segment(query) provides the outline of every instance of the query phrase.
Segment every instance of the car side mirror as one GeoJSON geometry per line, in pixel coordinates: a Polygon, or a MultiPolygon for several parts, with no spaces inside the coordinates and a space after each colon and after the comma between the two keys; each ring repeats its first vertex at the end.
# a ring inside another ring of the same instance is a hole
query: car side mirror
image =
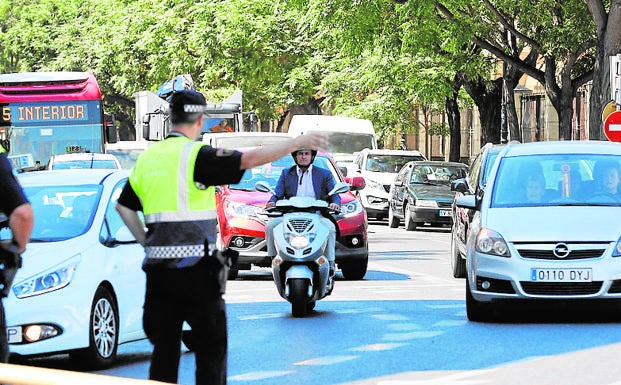
{"type": "Polygon", "coordinates": [[[351,187],[350,186],[350,191],[356,191],[361,190],[366,186],[366,182],[362,176],[355,175],[357,176],[347,177],[346,176],[345,180],[351,187]]]}
{"type": "Polygon", "coordinates": [[[468,186],[465,178],[461,178],[455,180],[451,182],[450,187],[451,187],[451,191],[456,191],[464,194],[468,192],[468,186]]]}
{"type": "Polygon", "coordinates": [[[477,209],[477,200],[475,195],[469,194],[471,195],[466,195],[458,197],[455,199],[455,203],[457,207],[475,210],[477,209]]]}
{"type": "Polygon", "coordinates": [[[113,247],[120,244],[134,244],[138,243],[137,241],[127,226],[121,226],[114,235],[114,238],[110,238],[105,240],[104,244],[109,247],[113,247]]]}

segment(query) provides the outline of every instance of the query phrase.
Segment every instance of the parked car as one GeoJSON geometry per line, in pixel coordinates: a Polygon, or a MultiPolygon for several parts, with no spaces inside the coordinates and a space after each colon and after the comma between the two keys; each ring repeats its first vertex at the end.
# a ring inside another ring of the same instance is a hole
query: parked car
{"type": "Polygon", "coordinates": [[[92,169],[121,169],[122,167],[118,159],[113,154],[95,153],[66,153],[68,154],[52,155],[50,158],[46,168],[49,170],[72,169],[79,169],[83,168],[92,169]]]}
{"type": "Polygon", "coordinates": [[[358,191],[358,196],[369,217],[373,217],[379,220],[384,219],[388,214],[388,195],[391,185],[397,174],[408,161],[422,161],[427,159],[421,152],[414,150],[365,149],[357,153],[354,163],[357,170],[365,179],[365,188],[358,191]]]}
{"type": "Polygon", "coordinates": [[[452,217],[452,203],[455,195],[450,188],[450,181],[465,177],[468,169],[467,165],[456,162],[430,161],[408,162],[399,172],[391,186],[389,194],[389,205],[388,220],[390,228],[397,228],[403,219],[406,230],[414,230],[418,227],[428,223],[434,226],[450,225],[452,217]]]}
{"type": "MultiPolygon", "coordinates": [[[[481,198],[485,190],[486,183],[493,164],[502,148],[504,148],[504,144],[493,144],[489,143],[485,145],[472,163],[465,178],[461,178],[451,182],[451,189],[455,194],[455,199],[461,196],[474,194],[481,198]]],[[[464,278],[466,274],[465,258],[466,252],[466,243],[469,233],[470,223],[474,214],[473,210],[457,207],[454,200],[452,206],[453,213],[451,239],[451,265],[452,273],[455,278],[464,278]]]]}
{"type": "MultiPolygon", "coordinates": [[[[129,170],[78,169],[74,170],[41,171],[19,174],[19,179],[35,213],[34,227],[23,258],[23,266],[18,270],[9,294],[5,300],[8,341],[13,355],[26,357],[66,353],[84,368],[92,369],[109,367],[115,359],[119,344],[145,338],[142,326],[142,311],[145,288],[145,276],[141,268],[145,250],[135,240],[115,209],[116,200],[127,180],[129,170]]],[[[0,232],[1,240],[11,239],[10,229],[4,227],[0,232]]]]}
{"type": "Polygon", "coordinates": [[[266,145],[277,143],[291,139],[291,135],[279,132],[220,132],[216,133],[203,133],[202,142],[206,143],[215,148],[225,148],[234,149],[243,148],[266,145]]]}
{"type": "Polygon", "coordinates": [[[466,195],[456,199],[457,206],[476,211],[472,222],[466,249],[466,306],[468,319],[472,321],[488,321],[493,319],[495,306],[502,301],[528,300],[569,301],[588,301],[600,299],[621,299],[621,222],[613,219],[621,216],[621,202],[619,183],[621,163],[621,145],[617,143],[592,141],[558,141],[507,145],[499,154],[491,170],[484,196],[466,195]]]}
{"type": "MultiPolygon", "coordinates": [[[[269,164],[246,170],[239,183],[219,187],[216,197],[221,244],[239,252],[238,263],[231,268],[229,278],[233,279],[237,277],[238,271],[251,269],[252,265],[267,267],[271,266],[271,261],[267,255],[265,236],[265,225],[268,219],[264,211],[267,202],[271,194],[255,191],[255,183],[261,180],[267,181],[272,189],[274,189],[282,170],[294,165],[293,158],[289,155],[269,164]]],[[[367,219],[366,214],[359,201],[352,192],[364,187],[364,180],[361,176],[345,179],[337,168],[336,163],[328,154],[319,152],[313,164],[330,170],[337,181],[348,181],[351,186],[351,191],[341,195],[342,218],[338,219],[336,250],[336,264],[346,279],[362,279],[366,273],[368,262],[367,229],[367,219]]]]}

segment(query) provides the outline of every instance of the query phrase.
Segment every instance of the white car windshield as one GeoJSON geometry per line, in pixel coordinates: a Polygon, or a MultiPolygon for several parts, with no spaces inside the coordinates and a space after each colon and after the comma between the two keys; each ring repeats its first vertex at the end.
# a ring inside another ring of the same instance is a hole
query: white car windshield
{"type": "MultiPolygon", "coordinates": [[[[24,192],[32,205],[35,215],[35,219],[30,242],[40,242],[59,241],[75,237],[84,233],[89,228],[95,214],[101,191],[101,185],[81,185],[79,186],[24,186],[24,192]]],[[[3,240],[9,231],[8,229],[2,233],[3,240]]]]}
{"type": "Polygon", "coordinates": [[[491,207],[498,207],[543,206],[566,205],[610,205],[617,206],[621,205],[621,157],[608,155],[562,154],[521,156],[501,158],[494,184],[491,207]]]}
{"type": "Polygon", "coordinates": [[[422,161],[426,159],[422,156],[414,155],[390,155],[374,154],[368,156],[365,167],[366,171],[374,172],[397,173],[405,164],[411,161],[422,161]]]}
{"type": "Polygon", "coordinates": [[[56,162],[53,163],[52,169],[56,170],[63,169],[82,169],[86,168],[97,169],[118,169],[117,164],[112,160],[100,160],[95,159],[91,160],[76,160],[56,162]]]}

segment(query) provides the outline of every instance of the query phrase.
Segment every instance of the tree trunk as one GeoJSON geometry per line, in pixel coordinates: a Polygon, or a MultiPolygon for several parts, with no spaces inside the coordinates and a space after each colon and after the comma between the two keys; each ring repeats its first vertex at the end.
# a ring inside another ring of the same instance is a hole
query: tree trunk
{"type": "Polygon", "coordinates": [[[621,53],[621,1],[617,0],[611,0],[607,14],[603,0],[584,0],[587,7],[594,21],[597,33],[597,53],[594,66],[594,72],[590,100],[589,129],[589,139],[594,140],[605,140],[605,135],[603,131],[602,113],[605,106],[611,99],[611,89],[610,78],[610,56],[621,53]]]}
{"type": "Polygon", "coordinates": [[[452,97],[446,99],[445,107],[450,131],[450,144],[449,161],[454,162],[459,162],[461,157],[461,152],[460,148],[461,142],[461,117],[457,100],[457,93],[455,92],[452,97]]]}
{"type": "Polygon", "coordinates": [[[479,111],[479,116],[481,128],[481,137],[480,141],[481,145],[488,143],[492,143],[496,144],[500,143],[500,134],[501,118],[500,113],[501,109],[502,87],[503,78],[498,78],[490,83],[481,78],[474,81],[465,80],[464,84],[464,88],[473,100],[479,111]]]}
{"type": "Polygon", "coordinates": [[[606,138],[603,129],[602,113],[604,107],[610,100],[610,76],[609,74],[610,68],[608,56],[605,55],[603,45],[598,43],[597,55],[594,67],[594,72],[590,97],[589,132],[589,140],[602,140],[606,138]]]}

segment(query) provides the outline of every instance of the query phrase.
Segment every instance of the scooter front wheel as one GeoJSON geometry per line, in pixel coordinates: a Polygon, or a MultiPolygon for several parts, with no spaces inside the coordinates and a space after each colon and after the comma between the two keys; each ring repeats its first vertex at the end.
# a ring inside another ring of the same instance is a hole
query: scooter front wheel
{"type": "Polygon", "coordinates": [[[295,317],[302,317],[306,316],[309,310],[307,306],[308,300],[308,288],[309,282],[305,279],[291,279],[289,284],[290,286],[290,300],[292,311],[292,315],[295,317]]]}

